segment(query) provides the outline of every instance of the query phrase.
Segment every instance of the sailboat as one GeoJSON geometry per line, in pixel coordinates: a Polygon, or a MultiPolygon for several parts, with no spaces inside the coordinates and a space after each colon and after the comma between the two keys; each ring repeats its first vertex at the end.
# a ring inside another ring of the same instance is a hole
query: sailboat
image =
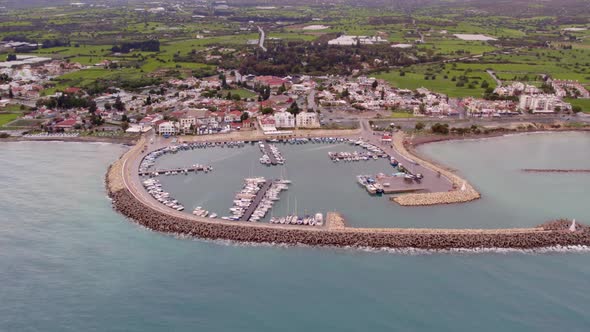
{"type": "Polygon", "coordinates": [[[573,219],[572,223],[569,228],[569,231],[573,232],[576,231],[576,221],[577,220],[573,219]]]}

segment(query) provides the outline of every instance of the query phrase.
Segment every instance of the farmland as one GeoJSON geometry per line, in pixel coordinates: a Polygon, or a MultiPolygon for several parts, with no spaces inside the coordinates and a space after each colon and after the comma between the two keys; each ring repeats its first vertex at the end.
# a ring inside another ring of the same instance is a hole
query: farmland
{"type": "Polygon", "coordinates": [[[8,39],[16,37],[44,44],[35,54],[76,62],[88,67],[80,72],[67,74],[52,81],[43,94],[49,94],[69,86],[90,87],[100,84],[127,87],[154,84],[165,78],[211,75],[219,67],[244,70],[258,74],[343,73],[368,74],[388,81],[398,87],[412,89],[423,87],[454,97],[481,96],[488,85],[493,88],[497,84],[485,71],[491,68],[502,82],[521,81],[540,86],[542,74],[555,78],[577,80],[588,86],[590,81],[590,22],[584,10],[571,10],[569,0],[561,6],[560,16],[556,16],[555,3],[536,4],[532,7],[518,1],[510,3],[511,12],[502,5],[490,6],[478,0],[462,3],[426,1],[420,6],[393,1],[390,6],[379,5],[360,7],[351,2],[319,6],[303,2],[288,6],[282,5],[283,1],[271,8],[230,4],[227,9],[213,12],[199,5],[186,5],[181,9],[164,4],[164,11],[151,11],[149,5],[133,4],[111,7],[62,7],[17,9],[1,17],[0,38],[8,39]],[[341,52],[337,48],[324,52],[328,40],[342,34],[380,37],[387,43],[409,44],[408,49],[388,49],[382,45],[365,46],[360,50],[341,52]],[[156,40],[160,43],[157,51],[134,50],[127,53],[115,53],[112,48],[124,42],[156,40]],[[264,28],[272,56],[265,57],[250,41],[258,39],[258,25],[264,28]],[[481,34],[492,38],[487,41],[473,41],[458,39],[454,34],[481,34]],[[325,29],[303,29],[310,25],[324,25],[325,29]],[[334,63],[326,64],[326,57],[334,55],[334,63]],[[348,61],[352,54],[360,56],[360,60],[348,61]],[[105,61],[110,64],[97,66],[105,61]]]}

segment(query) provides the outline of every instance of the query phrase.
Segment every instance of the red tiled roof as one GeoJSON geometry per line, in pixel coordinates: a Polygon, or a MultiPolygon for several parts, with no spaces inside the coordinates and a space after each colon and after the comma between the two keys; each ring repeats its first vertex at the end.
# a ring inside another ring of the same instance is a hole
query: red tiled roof
{"type": "Polygon", "coordinates": [[[76,87],[70,87],[65,89],[65,93],[72,94],[73,94],[77,93],[81,91],[81,89],[76,87]]]}

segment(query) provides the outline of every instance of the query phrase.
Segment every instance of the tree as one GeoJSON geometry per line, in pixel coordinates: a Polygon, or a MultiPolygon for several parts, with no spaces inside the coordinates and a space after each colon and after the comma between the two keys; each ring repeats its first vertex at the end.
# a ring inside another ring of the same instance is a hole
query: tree
{"type": "Polygon", "coordinates": [[[378,86],[378,82],[376,79],[372,84],[372,89],[375,90],[378,86]]]}
{"type": "Polygon", "coordinates": [[[425,128],[425,124],[422,122],[417,122],[415,125],[415,129],[419,131],[425,128]]]}
{"type": "Polygon", "coordinates": [[[572,111],[575,113],[578,113],[582,111],[582,110],[581,106],[577,105],[576,105],[572,107],[572,111]]]}
{"type": "Polygon", "coordinates": [[[240,121],[242,122],[248,119],[249,119],[249,113],[247,112],[243,112],[240,117],[240,121]]]}
{"type": "Polygon", "coordinates": [[[113,106],[117,111],[122,112],[125,110],[125,104],[122,102],[120,97],[118,95],[113,106]]]}
{"type": "Polygon", "coordinates": [[[296,101],[294,101],[287,110],[290,113],[294,115],[298,115],[296,114],[300,113],[300,109],[296,101]]]}
{"type": "Polygon", "coordinates": [[[286,92],[286,87],[284,83],[278,88],[278,94],[284,94],[282,93],[286,92]]]}
{"type": "Polygon", "coordinates": [[[449,128],[448,124],[443,124],[437,123],[431,126],[431,131],[434,133],[442,134],[445,135],[449,133],[449,128]]]}
{"type": "Polygon", "coordinates": [[[261,113],[265,115],[267,114],[271,114],[275,112],[274,111],[271,107],[264,107],[266,108],[262,108],[261,113]]]}
{"type": "Polygon", "coordinates": [[[481,88],[484,88],[485,89],[489,87],[489,83],[485,80],[481,83],[481,88]]]}
{"type": "Polygon", "coordinates": [[[11,87],[9,89],[8,95],[10,99],[14,98],[14,94],[11,87]]]}
{"type": "Polygon", "coordinates": [[[106,110],[110,110],[112,109],[112,105],[111,104],[107,102],[107,103],[104,104],[105,111],[106,110]]]}
{"type": "Polygon", "coordinates": [[[129,127],[129,122],[125,121],[123,123],[122,121],[121,127],[123,131],[126,131],[129,127]]]}
{"type": "Polygon", "coordinates": [[[95,101],[93,100],[92,99],[89,103],[88,109],[91,114],[94,114],[97,110],[97,105],[95,101]]]}

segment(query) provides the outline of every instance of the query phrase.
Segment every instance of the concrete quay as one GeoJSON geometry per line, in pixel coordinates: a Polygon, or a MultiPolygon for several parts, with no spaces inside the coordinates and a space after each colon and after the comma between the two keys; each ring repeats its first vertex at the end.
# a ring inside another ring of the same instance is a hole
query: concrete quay
{"type": "Polygon", "coordinates": [[[393,201],[403,206],[423,206],[443,204],[449,204],[469,202],[481,198],[480,193],[465,180],[459,177],[459,176],[436,164],[425,160],[416,155],[409,152],[404,143],[405,135],[401,132],[397,132],[393,137],[393,147],[401,154],[436,172],[441,176],[449,180],[452,184],[452,189],[448,191],[444,192],[415,193],[394,197],[393,201]]]}

